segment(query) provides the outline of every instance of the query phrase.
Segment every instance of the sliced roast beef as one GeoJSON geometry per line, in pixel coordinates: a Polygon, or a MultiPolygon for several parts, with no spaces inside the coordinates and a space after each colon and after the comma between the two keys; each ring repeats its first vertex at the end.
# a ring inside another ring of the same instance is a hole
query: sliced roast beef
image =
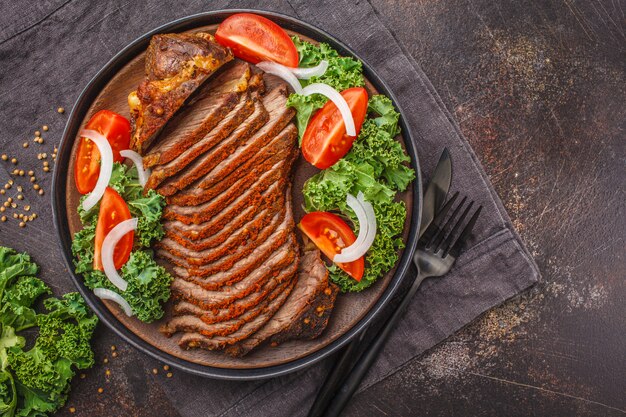
{"type": "MultiPolygon", "coordinates": [[[[292,264],[298,257],[296,243],[291,239],[273,253],[267,260],[260,263],[243,275],[243,278],[231,283],[227,274],[219,274],[221,279],[212,289],[207,289],[205,282],[210,284],[215,281],[211,277],[207,280],[200,278],[192,282],[193,277],[177,275],[172,284],[171,288],[174,297],[197,305],[205,309],[210,309],[222,307],[246,296],[259,289],[274,276],[278,276],[281,270],[292,264]]],[[[238,267],[235,272],[239,271],[238,267]]]]}
{"type": "Polygon", "coordinates": [[[178,301],[175,305],[173,311],[174,315],[182,315],[191,314],[199,316],[205,323],[210,324],[229,320],[237,317],[257,305],[261,302],[282,283],[289,281],[294,277],[295,268],[297,263],[295,261],[291,266],[283,269],[276,275],[272,275],[266,283],[259,289],[242,298],[238,299],[227,305],[222,307],[205,309],[195,304],[190,303],[186,301],[178,301]]]}
{"type": "Polygon", "coordinates": [[[158,247],[158,253],[172,263],[190,271],[202,271],[202,276],[228,270],[235,264],[241,265],[248,257],[264,256],[260,251],[279,247],[292,231],[293,221],[291,213],[283,210],[277,214],[277,221],[269,223],[258,235],[256,239],[248,241],[232,250],[227,250],[227,246],[200,252],[192,251],[173,242],[160,243],[158,247]]]}
{"type": "Polygon", "coordinates": [[[209,350],[224,349],[232,345],[245,340],[265,325],[275,314],[279,310],[295,287],[296,281],[292,279],[291,285],[286,288],[278,297],[271,301],[265,311],[252,320],[246,323],[238,331],[226,336],[207,337],[197,332],[183,334],[179,341],[179,346],[186,348],[201,348],[209,350]]]}
{"type": "Polygon", "coordinates": [[[181,190],[210,171],[222,161],[228,158],[237,148],[242,146],[246,141],[268,121],[269,117],[268,113],[254,92],[255,109],[253,113],[245,120],[226,138],[208,152],[198,157],[176,175],[169,178],[159,186],[159,192],[164,195],[168,196],[172,195],[181,190]]]}
{"type": "Polygon", "coordinates": [[[152,37],[145,58],[146,79],[128,96],[133,132],[131,139],[131,147],[142,155],[151,146],[159,132],[197,88],[225,63],[234,59],[231,50],[218,44],[211,34],[205,33],[193,34],[160,34],[152,37]]]}
{"type": "Polygon", "coordinates": [[[238,259],[254,250],[260,245],[267,240],[273,238],[273,232],[279,228],[286,229],[292,226],[293,222],[293,216],[289,204],[274,213],[267,213],[267,220],[264,227],[259,230],[254,236],[243,240],[237,230],[228,240],[218,247],[214,247],[200,251],[196,251],[186,246],[180,244],[176,241],[167,237],[161,240],[156,246],[183,260],[183,266],[192,265],[208,265],[213,263],[217,260],[234,259],[238,259]]]}
{"type": "Polygon", "coordinates": [[[284,129],[288,129],[292,148],[296,146],[297,132],[297,128],[292,124],[288,125],[294,114],[293,109],[285,107],[286,99],[286,88],[279,88],[271,91],[268,96],[264,101],[264,105],[270,114],[270,121],[251,138],[245,145],[241,147],[228,158],[222,162],[206,176],[199,181],[193,184],[190,188],[197,188],[207,189],[219,182],[228,174],[234,170],[239,168],[244,162],[255,155],[256,151],[269,142],[276,135],[284,129]]]}
{"type": "MultiPolygon", "coordinates": [[[[258,331],[239,343],[228,348],[227,353],[236,356],[244,355],[256,347],[276,336],[289,331],[295,323],[300,321],[304,324],[310,324],[304,316],[312,310],[321,315],[330,315],[333,304],[319,303],[322,298],[330,296],[324,293],[329,287],[328,272],[320,256],[319,250],[313,249],[305,252],[300,262],[296,285],[287,300],[266,325],[258,331]]],[[[321,330],[325,329],[326,320],[319,325],[321,330]]],[[[334,294],[332,289],[330,295],[334,294]]]]}
{"type": "Polygon", "coordinates": [[[207,318],[212,322],[208,323],[203,319],[207,314],[206,311],[194,305],[193,310],[185,314],[179,315],[170,320],[167,324],[161,327],[161,332],[168,336],[180,331],[193,332],[197,332],[206,337],[225,336],[233,333],[240,329],[245,323],[249,322],[262,314],[270,302],[279,296],[292,283],[293,274],[291,274],[288,280],[282,282],[276,287],[257,305],[248,307],[243,314],[230,319],[217,322],[207,318]]]}
{"type": "MultiPolygon", "coordinates": [[[[175,194],[167,199],[168,204],[183,206],[190,205],[194,206],[215,198],[230,189],[245,189],[263,173],[271,169],[277,162],[285,161],[292,161],[295,156],[291,156],[295,150],[293,146],[297,132],[293,125],[289,125],[268,143],[259,152],[232,171],[224,164],[220,163],[219,174],[208,173],[209,176],[222,175],[222,180],[207,188],[201,188],[195,184],[175,194]]],[[[196,182],[202,182],[202,178],[196,182]]]]}
{"type": "Polygon", "coordinates": [[[152,189],[156,189],[165,179],[175,175],[185,169],[195,158],[204,153],[222,141],[248,117],[252,114],[255,108],[254,100],[248,91],[241,94],[239,102],[233,110],[215,126],[212,130],[173,160],[165,164],[154,167],[148,180],[145,187],[147,190],[152,189]]]}
{"type": "Polygon", "coordinates": [[[203,137],[234,109],[239,102],[241,93],[248,89],[248,82],[251,75],[250,67],[247,63],[240,61],[232,61],[222,67],[219,72],[201,88],[196,97],[190,100],[189,104],[183,107],[180,111],[166,126],[163,130],[158,141],[143,158],[144,168],[148,168],[171,161],[203,137]]]}

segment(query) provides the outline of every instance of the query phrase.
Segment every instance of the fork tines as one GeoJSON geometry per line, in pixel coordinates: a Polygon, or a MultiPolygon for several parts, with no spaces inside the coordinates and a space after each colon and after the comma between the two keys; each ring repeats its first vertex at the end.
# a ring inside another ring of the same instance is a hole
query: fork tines
{"type": "Polygon", "coordinates": [[[475,203],[471,201],[466,206],[467,197],[464,197],[458,205],[453,209],[451,214],[444,223],[448,213],[453,206],[459,196],[459,192],[456,192],[439,211],[426,231],[420,240],[418,245],[423,248],[428,249],[435,253],[442,251],[442,258],[449,254],[457,258],[469,237],[482,209],[482,205],[475,210],[467,224],[463,227],[465,221],[475,203]],[[457,219],[458,213],[462,214],[457,219]],[[462,228],[461,232],[458,231],[462,228]]]}

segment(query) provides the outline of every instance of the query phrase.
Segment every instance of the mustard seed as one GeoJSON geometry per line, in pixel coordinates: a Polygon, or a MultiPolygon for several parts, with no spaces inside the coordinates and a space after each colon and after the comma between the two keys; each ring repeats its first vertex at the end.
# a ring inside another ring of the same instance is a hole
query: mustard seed
{"type": "Polygon", "coordinates": [[[33,183],[36,181],[36,177],[35,176],[31,176],[30,178],[30,182],[33,183]]]}
{"type": "Polygon", "coordinates": [[[105,357],[103,360],[103,363],[106,364],[109,362],[108,358],[105,357]]]}
{"type": "Polygon", "coordinates": [[[5,190],[6,189],[10,189],[11,188],[11,184],[8,183],[4,185],[5,190]]]}
{"type": "Polygon", "coordinates": [[[76,408],[74,407],[69,407],[69,411],[70,413],[74,413],[76,412],[76,408]]]}
{"type": "Polygon", "coordinates": [[[6,190],[4,189],[0,189],[0,195],[4,195],[6,192],[6,190]]]}
{"type": "Polygon", "coordinates": [[[23,228],[24,227],[26,226],[26,223],[22,221],[22,222],[19,223],[19,227],[23,228]]]}
{"type": "Polygon", "coordinates": [[[66,110],[62,107],[59,107],[57,110],[57,111],[59,114],[63,114],[65,111],[66,110]]]}
{"type": "Polygon", "coordinates": [[[23,213],[19,213],[18,216],[18,218],[23,219],[24,218],[24,214],[23,213]]]}
{"type": "Polygon", "coordinates": [[[1,158],[3,161],[7,161],[8,160],[8,156],[6,154],[2,154],[1,157],[1,158]]]}
{"type": "Polygon", "coordinates": [[[116,346],[114,345],[113,345],[110,347],[111,351],[115,351],[116,350],[116,346]]]}
{"type": "Polygon", "coordinates": [[[32,216],[33,219],[37,218],[39,216],[35,213],[33,213],[32,216]]]}
{"type": "Polygon", "coordinates": [[[23,144],[23,148],[28,148],[29,145],[28,142],[24,142],[23,144]]]}
{"type": "Polygon", "coordinates": [[[97,389],[98,393],[103,393],[104,389],[103,391],[103,387],[102,389],[101,387],[97,389]]]}
{"type": "Polygon", "coordinates": [[[34,131],[36,132],[34,133],[36,137],[40,137],[41,136],[41,132],[37,130],[38,131],[34,131]]]}
{"type": "Polygon", "coordinates": [[[17,213],[13,213],[13,218],[18,219],[19,217],[17,213]]]}
{"type": "Polygon", "coordinates": [[[4,214],[1,218],[0,216],[0,221],[5,222],[7,221],[7,218],[4,214]]]}
{"type": "Polygon", "coordinates": [[[9,201],[5,201],[3,204],[4,207],[6,208],[10,207],[10,203],[9,201]]]}
{"type": "Polygon", "coordinates": [[[17,208],[17,204],[15,203],[11,203],[11,207],[13,208],[17,208]]]}
{"type": "Polygon", "coordinates": [[[169,372],[166,374],[167,378],[170,378],[174,375],[170,372],[169,372]]]}
{"type": "Polygon", "coordinates": [[[158,370],[155,368],[153,368],[152,373],[156,375],[157,373],[158,375],[158,370]]]}
{"type": "Polygon", "coordinates": [[[41,188],[38,192],[39,195],[44,195],[44,190],[42,189],[41,188]]]}
{"type": "Polygon", "coordinates": [[[50,128],[46,125],[43,125],[42,128],[43,131],[48,131],[49,129],[50,128]]]}
{"type": "Polygon", "coordinates": [[[12,203],[13,202],[13,198],[12,197],[8,197],[7,200],[8,203],[12,203]]]}
{"type": "Polygon", "coordinates": [[[43,144],[44,143],[44,139],[43,138],[39,138],[39,139],[38,143],[41,144],[43,144]]]}
{"type": "Polygon", "coordinates": [[[2,204],[2,206],[0,206],[0,212],[5,212],[6,210],[6,206],[5,208],[2,204]]]}
{"type": "Polygon", "coordinates": [[[112,354],[112,358],[113,356],[114,358],[118,356],[118,353],[117,352],[113,352],[112,354]]]}
{"type": "Polygon", "coordinates": [[[51,169],[47,166],[44,166],[43,169],[44,172],[49,172],[50,170],[51,169]]]}
{"type": "Polygon", "coordinates": [[[37,184],[34,184],[33,187],[35,190],[39,190],[40,188],[41,187],[37,184]]]}
{"type": "Polygon", "coordinates": [[[29,170],[28,173],[28,175],[32,177],[34,175],[34,171],[33,170],[29,170]]]}
{"type": "MultiPolygon", "coordinates": [[[[47,153],[43,152],[45,153],[40,154],[42,155],[42,159],[46,159],[47,157],[47,153]]],[[[45,163],[44,164],[45,166],[45,163]]]]}
{"type": "Polygon", "coordinates": [[[30,205],[26,205],[25,207],[24,205],[24,210],[26,211],[30,211],[30,207],[31,209],[30,205]]]}
{"type": "Polygon", "coordinates": [[[21,194],[18,194],[17,197],[18,200],[23,200],[24,198],[25,197],[21,194]]]}
{"type": "Polygon", "coordinates": [[[105,374],[106,376],[110,376],[111,374],[111,372],[108,368],[106,371],[105,369],[105,374]]]}
{"type": "Polygon", "coordinates": [[[18,163],[18,160],[16,158],[12,158],[11,161],[11,163],[16,164],[18,163]]]}
{"type": "Polygon", "coordinates": [[[49,162],[48,161],[44,161],[43,164],[44,167],[48,167],[49,166],[49,162]]]}
{"type": "Polygon", "coordinates": [[[20,192],[24,191],[23,190],[23,187],[18,185],[17,187],[17,191],[20,192]]]}
{"type": "Polygon", "coordinates": [[[81,373],[80,376],[81,379],[85,379],[86,375],[85,373],[81,373]]]}
{"type": "Polygon", "coordinates": [[[171,368],[167,365],[164,365],[163,368],[166,372],[167,371],[171,368]]]}
{"type": "Polygon", "coordinates": [[[17,168],[13,170],[12,173],[14,175],[19,175],[19,168],[18,170],[17,168]]]}

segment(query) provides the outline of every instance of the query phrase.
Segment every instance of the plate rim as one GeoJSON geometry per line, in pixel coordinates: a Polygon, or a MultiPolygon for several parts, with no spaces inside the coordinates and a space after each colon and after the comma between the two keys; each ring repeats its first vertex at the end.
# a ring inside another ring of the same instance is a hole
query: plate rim
{"type": "Polygon", "coordinates": [[[53,222],[64,262],[73,283],[99,319],[124,340],[143,353],[183,371],[208,378],[228,380],[257,380],[288,374],[310,366],[335,352],[347,343],[374,320],[395,294],[409,269],[418,240],[416,230],[421,220],[422,194],[421,170],[415,142],[403,116],[403,111],[392,91],[367,62],[346,45],[331,34],[298,18],[276,12],[256,9],[221,9],[186,16],[161,25],[135,39],[116,54],[95,74],[81,92],[70,113],[60,141],[51,190],[53,222]],[[412,205],[411,222],[405,248],[389,284],[372,308],[350,329],[325,346],[304,357],[281,364],[258,368],[222,368],[197,364],[169,354],[147,343],[121,323],[95,296],[83,283],[74,270],[71,248],[72,239],[66,214],[66,181],[73,140],[90,105],[110,78],[133,58],[146,49],[149,39],[157,33],[186,31],[200,26],[218,23],[234,13],[255,13],[271,19],[283,27],[330,44],[343,56],[351,56],[362,61],[365,76],[379,92],[389,97],[400,114],[400,123],[407,152],[411,158],[411,164],[416,173],[413,188],[414,201],[412,205]]]}

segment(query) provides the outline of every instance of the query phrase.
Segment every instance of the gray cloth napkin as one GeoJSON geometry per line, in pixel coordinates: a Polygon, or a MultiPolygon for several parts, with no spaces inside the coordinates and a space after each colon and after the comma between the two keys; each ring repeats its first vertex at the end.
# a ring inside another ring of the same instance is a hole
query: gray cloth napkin
{"type": "MultiPolygon", "coordinates": [[[[452,272],[445,279],[426,281],[414,299],[409,310],[360,388],[365,389],[398,370],[408,361],[438,343],[486,311],[534,284],[540,278],[537,267],[515,231],[501,203],[472,150],[461,134],[457,125],[417,63],[401,47],[368,2],[343,0],[316,2],[303,0],[273,1],[201,2],[155,1],[131,3],[52,0],[50,1],[6,4],[0,17],[0,107],[3,113],[0,123],[0,151],[25,158],[30,151],[21,147],[22,140],[30,141],[32,126],[47,123],[58,133],[65,121],[54,112],[60,104],[69,109],[91,77],[118,51],[141,34],[179,17],[210,10],[247,7],[277,11],[297,17],[329,32],[351,47],[370,64],[395,93],[404,111],[404,116],[416,140],[421,164],[425,174],[431,173],[444,146],[450,149],[454,163],[453,190],[458,190],[483,205],[483,213],[475,230],[476,238],[469,249],[459,258],[452,272]]],[[[270,380],[247,382],[215,381],[178,373],[162,387],[183,416],[213,415],[220,416],[260,415],[297,416],[305,414],[334,359],[330,358],[301,372],[270,380]]],[[[63,271],[57,248],[33,236],[33,230],[51,238],[49,204],[29,189],[26,197],[43,216],[41,223],[28,225],[28,234],[14,226],[0,226],[0,243],[52,254],[43,261],[44,271],[63,271]]],[[[71,289],[68,277],[58,273],[55,284],[63,290],[71,289]]],[[[4,162],[0,171],[0,180],[4,185],[11,167],[4,162]]],[[[42,181],[46,189],[49,178],[42,181]]]]}

